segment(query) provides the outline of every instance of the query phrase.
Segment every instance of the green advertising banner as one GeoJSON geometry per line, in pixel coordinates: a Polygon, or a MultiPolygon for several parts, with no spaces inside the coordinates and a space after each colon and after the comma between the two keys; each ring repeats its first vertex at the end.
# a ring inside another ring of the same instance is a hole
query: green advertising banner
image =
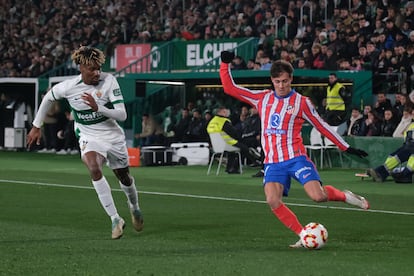
{"type": "MultiPolygon", "coordinates": [[[[186,71],[204,65],[215,58],[219,56],[221,51],[234,49],[238,47],[237,54],[243,57],[246,61],[251,58],[253,58],[252,53],[255,53],[256,43],[245,43],[248,39],[224,39],[216,40],[174,41],[168,44],[162,43],[152,43],[151,66],[151,71],[161,72],[159,71],[181,70],[186,71]]],[[[217,64],[211,63],[210,67],[217,67],[217,64]]]]}

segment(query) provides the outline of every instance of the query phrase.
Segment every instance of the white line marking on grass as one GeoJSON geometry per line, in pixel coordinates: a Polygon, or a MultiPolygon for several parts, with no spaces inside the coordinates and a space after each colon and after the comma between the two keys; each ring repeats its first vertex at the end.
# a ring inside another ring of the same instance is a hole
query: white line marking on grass
{"type": "MultiPolygon", "coordinates": [[[[187,194],[173,193],[155,192],[143,191],[139,191],[139,193],[144,194],[167,196],[185,197],[189,198],[208,199],[212,200],[233,201],[238,202],[257,203],[266,204],[266,201],[257,200],[234,198],[212,196],[195,195],[187,194]]],[[[343,210],[358,211],[389,214],[404,215],[414,216],[414,213],[410,212],[393,211],[381,210],[373,210],[375,209],[364,210],[355,208],[343,207],[328,206],[324,205],[308,204],[290,203],[284,203],[292,206],[304,207],[323,208],[343,210]]],[[[67,188],[84,189],[93,190],[94,188],[90,186],[84,186],[70,185],[50,183],[36,182],[24,181],[10,180],[0,179],[0,182],[9,183],[44,186],[53,187],[67,188]]],[[[122,189],[112,189],[113,191],[122,192],[122,189]]]]}

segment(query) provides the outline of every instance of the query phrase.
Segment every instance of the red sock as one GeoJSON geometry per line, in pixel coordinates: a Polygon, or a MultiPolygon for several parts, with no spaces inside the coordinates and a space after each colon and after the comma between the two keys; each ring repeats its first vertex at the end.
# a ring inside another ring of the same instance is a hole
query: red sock
{"type": "Polygon", "coordinates": [[[287,227],[298,235],[300,235],[299,234],[303,228],[296,216],[286,205],[282,203],[278,208],[272,209],[272,211],[279,220],[287,227]]]}
{"type": "Polygon", "coordinates": [[[341,201],[345,202],[345,194],[341,191],[333,187],[334,186],[326,185],[328,186],[324,186],[324,188],[327,194],[328,200],[329,201],[341,201]]]}

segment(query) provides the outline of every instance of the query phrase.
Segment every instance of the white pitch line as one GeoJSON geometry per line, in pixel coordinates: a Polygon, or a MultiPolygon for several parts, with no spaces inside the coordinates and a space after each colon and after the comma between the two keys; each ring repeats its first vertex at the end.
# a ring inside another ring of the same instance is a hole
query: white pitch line
{"type": "MultiPolygon", "coordinates": [[[[238,202],[257,203],[266,204],[266,201],[257,200],[234,198],[221,197],[213,196],[208,196],[187,194],[173,193],[156,192],[144,191],[139,191],[139,193],[144,194],[167,196],[185,197],[189,198],[208,199],[212,200],[233,201],[238,202]]],[[[381,210],[373,210],[375,209],[364,210],[355,208],[343,207],[328,206],[324,205],[306,204],[292,203],[286,203],[287,205],[303,207],[321,208],[336,209],[343,210],[358,211],[387,214],[404,215],[414,216],[414,213],[410,212],[393,211],[381,210]]],[[[93,187],[86,186],[68,185],[52,183],[35,182],[27,181],[10,180],[0,179],[0,182],[9,183],[19,184],[34,185],[44,186],[65,188],[86,189],[93,190],[93,187]]],[[[122,192],[122,189],[111,189],[114,191],[122,192]]]]}

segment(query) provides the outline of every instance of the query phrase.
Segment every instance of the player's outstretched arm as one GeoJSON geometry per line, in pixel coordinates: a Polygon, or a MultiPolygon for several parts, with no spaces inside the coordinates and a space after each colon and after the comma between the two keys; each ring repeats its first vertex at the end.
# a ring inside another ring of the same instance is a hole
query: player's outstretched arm
{"type": "Polygon", "coordinates": [[[48,91],[43,98],[35,117],[33,121],[33,126],[31,130],[29,132],[27,136],[27,147],[29,148],[35,143],[37,144],[35,145],[40,145],[41,135],[41,127],[43,123],[43,121],[47,113],[50,109],[52,105],[55,100],[51,92],[52,91],[48,91]]]}

